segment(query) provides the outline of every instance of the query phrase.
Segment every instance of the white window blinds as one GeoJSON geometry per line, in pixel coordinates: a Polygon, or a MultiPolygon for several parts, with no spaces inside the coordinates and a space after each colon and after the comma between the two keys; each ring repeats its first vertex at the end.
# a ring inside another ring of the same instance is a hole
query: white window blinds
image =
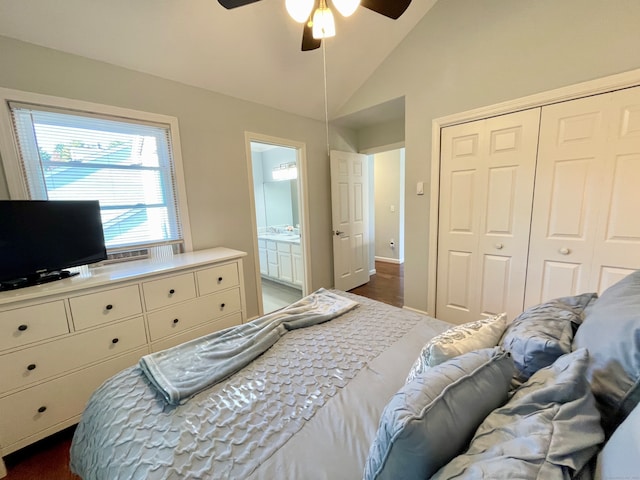
{"type": "Polygon", "coordinates": [[[183,238],[176,196],[176,181],[172,156],[170,128],[166,125],[148,123],[25,104],[10,103],[21,163],[30,198],[56,200],[99,200],[107,249],[136,248],[181,242],[183,238]]]}

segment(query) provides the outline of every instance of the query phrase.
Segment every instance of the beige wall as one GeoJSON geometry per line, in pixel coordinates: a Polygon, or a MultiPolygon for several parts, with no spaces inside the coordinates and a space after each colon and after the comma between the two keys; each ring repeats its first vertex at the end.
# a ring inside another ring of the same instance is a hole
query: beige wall
{"type": "Polygon", "coordinates": [[[396,260],[400,260],[400,252],[401,238],[400,234],[402,206],[401,197],[401,152],[399,149],[374,155],[375,224],[375,256],[396,260]],[[395,247],[391,249],[390,242],[392,238],[395,243],[395,247]],[[390,211],[392,206],[395,211],[390,211]]]}
{"type": "MultiPolygon", "coordinates": [[[[257,315],[257,300],[250,211],[249,189],[244,131],[249,131],[306,143],[309,178],[309,195],[312,278],[312,289],[333,286],[330,201],[330,181],[324,127],[322,123],[230,97],[107,64],[9,39],[0,36],[0,86],[15,89],[83,100],[178,117],[194,250],[221,245],[249,252],[245,262],[248,317],[257,315]]],[[[332,148],[354,151],[356,143],[355,132],[343,131],[338,135],[333,129],[332,148]]],[[[4,174],[0,168],[0,199],[8,197],[4,174]]]]}
{"type": "MultiPolygon", "coordinates": [[[[398,47],[345,105],[339,115],[347,115],[405,95],[406,196],[405,241],[405,306],[427,311],[429,192],[422,196],[415,195],[415,181],[426,181],[425,188],[437,179],[430,179],[432,119],[439,117],[613,74],[639,68],[638,46],[640,42],[640,0],[440,0],[398,47]]],[[[377,146],[369,141],[362,149],[377,146]]]]}

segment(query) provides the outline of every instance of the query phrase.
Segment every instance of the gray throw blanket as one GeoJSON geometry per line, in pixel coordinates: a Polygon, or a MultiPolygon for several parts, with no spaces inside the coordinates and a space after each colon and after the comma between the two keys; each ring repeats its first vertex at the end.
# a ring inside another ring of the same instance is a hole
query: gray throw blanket
{"type": "Polygon", "coordinates": [[[166,350],[143,356],[140,361],[140,366],[152,384],[164,397],[169,404],[178,405],[202,390],[221,381],[241,369],[272,346],[288,331],[322,323],[338,316],[355,307],[358,303],[324,289],[320,289],[285,308],[259,318],[251,322],[213,333],[166,350]]]}

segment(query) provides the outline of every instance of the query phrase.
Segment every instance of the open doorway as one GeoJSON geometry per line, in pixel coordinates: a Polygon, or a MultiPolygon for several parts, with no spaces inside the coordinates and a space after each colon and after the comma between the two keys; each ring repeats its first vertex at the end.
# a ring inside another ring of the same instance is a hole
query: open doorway
{"type": "Polygon", "coordinates": [[[253,135],[247,137],[253,189],[255,221],[254,227],[258,266],[257,281],[261,314],[267,314],[290,304],[303,297],[307,290],[307,269],[304,226],[303,177],[303,147],[285,140],[253,135]]]}
{"type": "Polygon", "coordinates": [[[401,146],[389,146],[391,147],[378,149],[374,152],[367,152],[369,162],[369,182],[373,187],[369,193],[369,227],[370,249],[369,253],[370,279],[369,283],[351,291],[354,293],[373,298],[383,302],[398,306],[404,305],[404,257],[405,165],[405,149],[401,146]]]}
{"type": "Polygon", "coordinates": [[[398,264],[404,264],[404,218],[405,178],[405,149],[404,147],[372,154],[374,195],[373,200],[374,209],[373,236],[374,261],[398,264]]]}

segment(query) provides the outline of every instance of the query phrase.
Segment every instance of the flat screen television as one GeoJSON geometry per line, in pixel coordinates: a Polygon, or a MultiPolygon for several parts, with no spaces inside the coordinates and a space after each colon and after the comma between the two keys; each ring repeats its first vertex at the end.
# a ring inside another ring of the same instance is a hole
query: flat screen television
{"type": "Polygon", "coordinates": [[[50,201],[28,200],[2,200],[0,204],[0,288],[5,290],[43,283],[72,276],[63,269],[97,262],[106,259],[106,253],[99,201],[50,201]]]}

